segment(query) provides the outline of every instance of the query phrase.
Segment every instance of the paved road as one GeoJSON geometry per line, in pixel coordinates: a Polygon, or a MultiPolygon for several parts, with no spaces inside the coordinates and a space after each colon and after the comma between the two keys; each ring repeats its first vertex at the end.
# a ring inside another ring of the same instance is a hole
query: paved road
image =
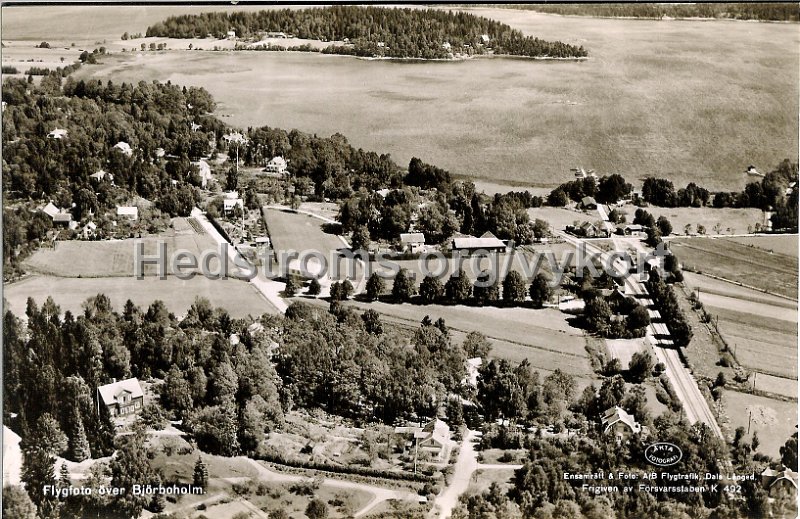
{"type": "MultiPolygon", "coordinates": [[[[627,293],[635,295],[638,301],[648,307],[648,312],[655,321],[648,327],[646,335],[648,342],[652,345],[658,361],[663,363],[666,368],[665,372],[670,380],[676,393],[684,408],[687,419],[691,424],[702,420],[720,438],[724,437],[708,404],[699,389],[690,371],[682,362],[678,352],[674,347],[669,336],[669,330],[663,322],[659,322],[660,316],[648,294],[644,285],[637,274],[625,276],[624,281],[627,293]]],[[[576,246],[582,242],[588,252],[600,254],[605,258],[609,256],[608,252],[603,251],[589,242],[559,231],[565,240],[576,246]]],[[[615,245],[615,250],[620,252],[624,250],[613,234],[611,239],[615,245]]],[[[620,272],[625,270],[624,261],[616,260],[615,266],[620,272]]],[[[645,249],[640,241],[636,240],[633,245],[640,251],[645,249]]],[[[625,239],[624,243],[632,243],[625,239]]]]}
{"type": "Polygon", "coordinates": [[[477,470],[479,466],[476,453],[474,449],[474,444],[476,437],[475,431],[468,430],[461,444],[458,457],[455,465],[451,483],[443,489],[435,499],[434,504],[429,514],[429,518],[445,519],[449,518],[453,510],[458,503],[459,497],[467,490],[473,473],[477,470]]]}

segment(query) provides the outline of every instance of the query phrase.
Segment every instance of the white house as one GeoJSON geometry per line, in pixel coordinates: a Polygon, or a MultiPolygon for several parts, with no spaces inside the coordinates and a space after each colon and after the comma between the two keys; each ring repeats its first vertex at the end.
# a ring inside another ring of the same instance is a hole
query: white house
{"type": "Polygon", "coordinates": [[[115,381],[109,384],[98,387],[98,393],[102,403],[107,407],[112,417],[123,416],[135,413],[143,408],[143,403],[144,394],[137,378],[131,378],[120,381],[115,381]]]}
{"type": "Polygon", "coordinates": [[[465,360],[465,365],[467,374],[463,382],[471,387],[476,388],[478,380],[479,372],[480,367],[482,366],[483,362],[481,357],[476,357],[465,360]]]}
{"type": "Polygon", "coordinates": [[[266,165],[265,171],[269,173],[277,174],[282,175],[286,174],[287,168],[287,163],[285,159],[280,156],[273,157],[266,165]]]}
{"type": "Polygon", "coordinates": [[[194,164],[198,167],[201,180],[201,186],[205,189],[207,186],[209,181],[213,180],[211,169],[210,165],[206,161],[201,159],[194,164]]]}
{"type": "Polygon", "coordinates": [[[103,170],[101,169],[96,172],[90,175],[90,179],[91,178],[99,182],[104,180],[108,174],[103,170]]]}
{"type": "Polygon", "coordinates": [[[133,151],[131,147],[127,142],[121,141],[119,142],[112,147],[116,149],[117,149],[125,155],[129,157],[133,155],[133,151]]]}
{"type": "Polygon", "coordinates": [[[636,421],[634,416],[628,413],[622,408],[616,406],[604,411],[601,421],[604,434],[613,435],[618,444],[628,440],[631,435],[641,432],[642,428],[640,424],[636,421]]]}
{"type": "Polygon", "coordinates": [[[417,426],[396,427],[394,431],[397,435],[413,438],[413,444],[410,439],[406,445],[425,452],[431,453],[432,457],[440,461],[445,459],[451,442],[450,437],[450,428],[446,423],[438,419],[433,419],[421,427],[417,426]]]}
{"type": "Polygon", "coordinates": [[[69,132],[65,129],[56,128],[48,134],[48,138],[59,139],[65,138],[69,132]]]}
{"type": "Polygon", "coordinates": [[[117,216],[126,218],[133,221],[138,220],[138,207],[132,206],[117,206],[116,211],[117,216]]]}
{"type": "Polygon", "coordinates": [[[236,32],[233,30],[228,30],[226,36],[228,40],[235,40],[236,38],[236,32]]]}

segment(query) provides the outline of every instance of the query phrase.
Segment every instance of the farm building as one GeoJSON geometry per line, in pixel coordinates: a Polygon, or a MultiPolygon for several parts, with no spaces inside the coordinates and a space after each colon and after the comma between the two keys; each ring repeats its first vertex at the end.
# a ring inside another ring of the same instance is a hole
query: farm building
{"type": "Polygon", "coordinates": [[[597,210],[597,203],[594,198],[590,196],[582,197],[579,207],[584,210],[597,210]]]}
{"type": "Polygon", "coordinates": [[[641,233],[645,232],[645,228],[639,224],[628,224],[621,228],[624,235],[632,235],[641,233]]]}
{"type": "Polygon", "coordinates": [[[228,30],[226,36],[228,40],[235,40],[236,38],[236,32],[232,30],[228,30]]]}
{"type": "Polygon", "coordinates": [[[276,156],[271,159],[265,166],[265,171],[268,173],[283,175],[286,174],[287,168],[287,163],[285,159],[280,156],[276,156]]]}
{"type": "Polygon", "coordinates": [[[132,221],[138,220],[139,215],[138,212],[138,207],[132,206],[117,206],[116,213],[118,217],[126,218],[132,221]]]}
{"type": "Polygon", "coordinates": [[[470,253],[478,251],[497,252],[505,252],[507,248],[505,243],[488,231],[479,238],[470,236],[452,238],[451,245],[452,250],[470,253]]]}
{"type": "Polygon", "coordinates": [[[610,434],[614,436],[618,445],[626,441],[634,434],[640,433],[642,429],[641,425],[635,420],[634,416],[629,414],[624,409],[615,406],[605,411],[601,419],[604,434],[610,434]]]}
{"type": "Polygon", "coordinates": [[[421,251],[425,244],[424,233],[401,233],[399,241],[401,250],[405,252],[416,253],[421,251]]]}
{"type": "Polygon", "coordinates": [[[761,481],[762,485],[768,492],[771,497],[776,497],[780,495],[788,496],[792,496],[796,495],[798,487],[798,474],[790,469],[785,467],[781,471],[770,469],[768,466],[761,474],[761,481]]]}
{"type": "Polygon", "coordinates": [[[78,222],[73,222],[72,215],[67,212],[60,212],[52,216],[53,225],[71,228],[76,228],[78,222]]]}
{"type": "Polygon", "coordinates": [[[127,142],[121,141],[119,142],[112,147],[116,149],[117,149],[126,156],[130,157],[133,153],[133,151],[131,147],[127,142]]]}
{"type": "Polygon", "coordinates": [[[590,222],[586,221],[577,226],[567,226],[567,231],[578,236],[589,238],[602,237],[608,237],[608,232],[604,229],[590,222]]]}
{"type": "Polygon", "coordinates": [[[120,381],[115,381],[109,384],[98,387],[98,392],[103,404],[106,405],[112,417],[130,415],[140,410],[143,406],[144,394],[137,378],[131,378],[120,381]]]}

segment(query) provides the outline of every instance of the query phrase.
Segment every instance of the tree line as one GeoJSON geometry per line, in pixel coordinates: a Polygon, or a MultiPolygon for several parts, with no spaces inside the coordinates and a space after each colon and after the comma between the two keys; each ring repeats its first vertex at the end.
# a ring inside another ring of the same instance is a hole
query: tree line
{"type": "Polygon", "coordinates": [[[208,13],[174,16],[148,27],[146,36],[180,38],[203,38],[210,36],[223,39],[231,29],[240,38],[255,38],[269,32],[280,32],[301,38],[324,41],[348,41],[350,45],[331,45],[322,52],[372,57],[379,56],[399,58],[444,59],[452,56],[451,52],[484,53],[490,48],[498,54],[538,57],[571,58],[587,56],[584,48],[557,41],[546,41],[525,35],[505,24],[469,13],[427,9],[395,9],[355,6],[334,6],[325,8],[268,10],[258,12],[208,13]]]}
{"type": "Polygon", "coordinates": [[[686,4],[640,3],[612,4],[538,4],[534,6],[514,7],[561,15],[661,19],[665,17],[674,18],[704,18],[771,21],[798,21],[798,11],[795,3],[708,3],[686,4]]]}

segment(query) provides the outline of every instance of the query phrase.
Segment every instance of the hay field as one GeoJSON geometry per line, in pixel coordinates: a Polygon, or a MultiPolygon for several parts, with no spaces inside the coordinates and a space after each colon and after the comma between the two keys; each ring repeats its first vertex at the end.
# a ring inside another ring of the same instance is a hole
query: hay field
{"type": "MultiPolygon", "coordinates": [[[[569,168],[579,165],[596,169],[600,173],[619,172],[631,180],[653,175],[669,178],[681,187],[691,180],[712,189],[740,190],[748,180],[743,172],[748,163],[767,171],[785,157],[798,156],[798,86],[800,75],[800,35],[795,24],[766,24],[729,22],[622,20],[557,17],[523,11],[474,8],[475,13],[502,20],[530,35],[584,45],[592,57],[584,62],[553,62],[515,59],[476,59],[463,62],[402,63],[300,53],[204,52],[127,53],[104,58],[104,65],[83,68],[76,76],[124,81],[159,80],[207,87],[219,103],[218,113],[228,122],[240,126],[278,126],[329,135],[340,131],[357,147],[391,153],[400,164],[417,155],[456,174],[503,183],[552,186],[570,178],[569,168]]],[[[136,30],[139,22],[132,19],[129,30],[136,30]]]]}
{"type": "Polygon", "coordinates": [[[797,337],[797,304],[790,300],[766,294],[733,284],[686,272],[685,285],[692,290],[700,288],[700,299],[706,309],[718,322],[721,335],[735,352],[737,360],[749,369],[779,376],[781,380],[772,381],[772,387],[763,390],[788,395],[797,395],[797,364],[798,360],[797,337]]]}
{"type": "MultiPolygon", "coordinates": [[[[65,277],[82,277],[86,278],[99,277],[133,276],[134,272],[135,250],[139,241],[144,245],[144,256],[151,257],[158,253],[159,242],[167,245],[167,274],[173,274],[170,258],[176,251],[185,250],[194,253],[198,258],[205,252],[218,251],[218,247],[208,235],[191,233],[183,235],[150,237],[139,239],[130,239],[107,241],[68,241],[58,242],[56,249],[40,249],[24,262],[25,270],[49,275],[65,277]]],[[[145,275],[157,275],[157,265],[147,264],[144,268],[145,275]]],[[[220,264],[216,261],[212,261],[211,268],[216,270],[220,264]]]]}
{"type": "Polygon", "coordinates": [[[671,249],[685,267],[698,272],[710,274],[752,286],[762,290],[791,297],[797,299],[798,275],[798,261],[796,257],[779,254],[771,254],[767,251],[747,246],[733,241],[709,238],[689,238],[671,240],[671,249]]]}
{"type": "Polygon", "coordinates": [[[763,236],[741,237],[733,237],[728,239],[733,242],[761,249],[771,253],[782,254],[788,256],[798,257],[798,235],[761,235],[763,236]]]}
{"type": "MultiPolygon", "coordinates": [[[[714,229],[715,225],[719,224],[721,228],[721,235],[728,234],[740,234],[752,232],[756,223],[763,224],[764,218],[762,211],[755,208],[715,208],[711,207],[693,208],[669,208],[650,206],[644,209],[652,214],[656,219],[661,216],[666,217],[672,225],[674,234],[680,235],[685,234],[685,226],[690,224],[690,233],[696,233],[698,225],[703,225],[706,229],[706,234],[716,236],[714,229]]],[[[632,223],[634,219],[634,213],[637,208],[632,206],[626,206],[620,209],[626,214],[627,222],[632,223]]]]}
{"type": "Polygon", "coordinates": [[[224,307],[232,317],[239,318],[250,315],[259,316],[264,313],[279,314],[277,310],[259,294],[255,288],[248,283],[236,280],[213,280],[200,276],[187,280],[180,280],[171,276],[164,280],[153,277],[137,280],[132,277],[68,278],[45,276],[32,276],[21,281],[3,286],[3,296],[8,302],[8,307],[18,316],[24,315],[27,297],[31,297],[41,305],[50,295],[63,311],[69,310],[74,313],[82,313],[81,304],[87,299],[102,292],[110,298],[115,309],[121,312],[126,301],[130,299],[139,306],[146,307],[158,299],[164,301],[168,309],[176,315],[184,315],[197,297],[206,297],[214,307],[224,307]]]}

